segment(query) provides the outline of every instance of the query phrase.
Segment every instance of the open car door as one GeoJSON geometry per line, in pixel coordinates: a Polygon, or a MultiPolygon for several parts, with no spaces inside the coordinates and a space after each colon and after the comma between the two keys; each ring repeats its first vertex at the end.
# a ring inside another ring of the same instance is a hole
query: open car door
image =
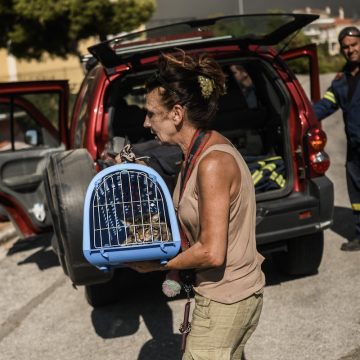
{"type": "Polygon", "coordinates": [[[6,211],[12,222],[16,227],[20,236],[27,237],[51,230],[51,220],[45,202],[45,196],[43,180],[43,172],[47,164],[49,155],[55,152],[66,150],[68,143],[67,119],[69,90],[68,81],[39,81],[35,82],[0,83],[0,204],[6,211]]]}
{"type": "Polygon", "coordinates": [[[311,101],[314,102],[320,100],[320,92],[319,69],[317,53],[317,48],[316,44],[310,44],[299,48],[293,49],[281,54],[282,59],[287,62],[287,63],[291,69],[292,67],[291,63],[300,59],[304,59],[308,61],[308,73],[310,78],[309,81],[310,86],[309,91],[309,96],[311,101]]]}

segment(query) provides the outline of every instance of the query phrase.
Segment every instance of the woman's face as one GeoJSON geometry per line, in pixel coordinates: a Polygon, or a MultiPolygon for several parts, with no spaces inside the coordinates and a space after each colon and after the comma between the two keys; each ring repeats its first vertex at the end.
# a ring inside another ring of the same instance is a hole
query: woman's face
{"type": "Polygon", "coordinates": [[[144,128],[149,128],[158,140],[163,143],[174,144],[173,137],[177,133],[175,124],[174,119],[174,114],[172,110],[168,110],[161,102],[161,97],[159,88],[155,88],[155,89],[148,93],[146,97],[146,109],[147,111],[144,123],[144,128]]]}

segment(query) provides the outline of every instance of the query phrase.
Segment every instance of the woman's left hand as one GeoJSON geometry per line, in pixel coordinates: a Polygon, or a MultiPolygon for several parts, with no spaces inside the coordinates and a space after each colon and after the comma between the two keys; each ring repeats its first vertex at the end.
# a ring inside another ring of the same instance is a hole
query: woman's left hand
{"type": "Polygon", "coordinates": [[[125,263],[124,265],[140,273],[146,273],[156,271],[166,270],[164,266],[159,263],[161,262],[157,261],[143,261],[139,262],[135,262],[125,263]]]}

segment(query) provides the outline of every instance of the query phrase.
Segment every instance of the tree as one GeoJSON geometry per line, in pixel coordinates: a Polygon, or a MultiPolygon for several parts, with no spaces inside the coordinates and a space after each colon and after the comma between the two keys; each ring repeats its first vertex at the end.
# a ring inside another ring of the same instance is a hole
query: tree
{"type": "MultiPolygon", "coordinates": [[[[343,57],[339,54],[334,56],[329,55],[328,50],[326,44],[320,44],[317,48],[319,68],[320,73],[337,72],[341,70],[345,62],[343,57]]],[[[291,61],[290,66],[295,73],[305,74],[309,72],[309,67],[308,60],[305,58],[291,61]]],[[[305,36],[303,32],[299,32],[291,41],[289,44],[289,49],[294,48],[300,47],[306,45],[310,43],[310,39],[305,36]]]]}
{"type": "MultiPolygon", "coordinates": [[[[329,55],[328,50],[325,44],[319,44],[317,50],[318,55],[319,69],[320,73],[337,72],[342,68],[345,62],[343,58],[340,54],[333,56],[329,55]]],[[[291,35],[274,47],[281,52],[301,47],[307,45],[311,43],[311,39],[305,35],[301,28],[299,31],[291,35]]],[[[301,74],[305,74],[309,72],[309,66],[308,59],[302,58],[290,61],[288,63],[293,72],[301,74]]],[[[267,12],[273,14],[279,14],[283,13],[283,10],[279,9],[272,9],[267,12]]],[[[275,22],[271,24],[272,28],[276,27],[277,23],[275,22]]]]}
{"type": "Polygon", "coordinates": [[[64,58],[71,54],[79,56],[79,42],[92,36],[98,36],[101,40],[105,39],[107,34],[114,34],[133,30],[145,22],[149,20],[155,9],[155,0],[58,0],[54,1],[46,0],[0,0],[0,48],[7,48],[16,58],[29,59],[41,59],[44,53],[64,58]]]}

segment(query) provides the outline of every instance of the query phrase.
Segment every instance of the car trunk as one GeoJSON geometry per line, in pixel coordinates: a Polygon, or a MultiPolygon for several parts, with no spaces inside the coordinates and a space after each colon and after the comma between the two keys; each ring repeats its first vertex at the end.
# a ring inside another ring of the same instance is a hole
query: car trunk
{"type": "Polygon", "coordinates": [[[252,174],[258,199],[268,199],[285,195],[292,187],[291,179],[290,138],[288,123],[290,102],[283,83],[270,65],[265,61],[257,57],[248,57],[222,63],[223,69],[227,77],[227,93],[219,100],[219,109],[214,124],[214,128],[223,134],[232,142],[242,155],[247,163],[252,174]]]}
{"type": "MultiPolygon", "coordinates": [[[[243,156],[249,167],[253,178],[258,200],[274,198],[285,195],[291,188],[291,169],[288,121],[289,113],[289,100],[284,86],[272,68],[266,61],[254,56],[224,62],[220,62],[227,77],[227,93],[220,98],[218,111],[212,128],[220,132],[230,140],[243,156]]],[[[144,81],[149,76],[149,72],[139,73],[135,75],[129,75],[119,78],[112,83],[107,94],[107,106],[109,117],[111,144],[114,150],[119,151],[119,144],[123,144],[125,138],[133,145],[134,151],[138,156],[151,156],[150,165],[163,175],[170,188],[173,188],[181,159],[181,154],[178,148],[171,146],[160,145],[143,125],[145,114],[145,94],[144,81]]]]}
{"type": "MultiPolygon", "coordinates": [[[[176,47],[188,52],[211,51],[223,67],[228,77],[228,92],[220,101],[218,114],[213,127],[228,137],[242,154],[247,162],[253,177],[258,200],[279,197],[289,193],[293,186],[290,152],[290,133],[288,125],[290,110],[288,93],[274,69],[274,54],[262,59],[257,55],[260,48],[265,48],[279,44],[288,37],[316,19],[318,15],[302,14],[259,14],[218,17],[187,21],[120,36],[92,46],[88,50],[102,65],[108,77],[112,79],[117,71],[133,71],[134,76],[132,84],[129,76],[125,76],[123,84],[112,86],[116,95],[110,95],[109,119],[113,126],[113,134],[114,138],[127,136],[140,149],[139,153],[154,150],[154,141],[147,144],[140,144],[149,139],[149,135],[142,127],[144,117],[143,104],[144,87],[142,83],[151,72],[141,74],[140,67],[150,65],[160,52],[173,51],[176,47]],[[233,66],[238,66],[246,77],[242,85],[234,76],[233,66]],[[234,61],[220,59],[222,51],[226,52],[230,47],[234,50],[234,61]],[[248,51],[246,56],[240,54],[239,49],[248,51]],[[124,108],[120,111],[118,107],[122,103],[124,108]],[[249,56],[254,50],[254,57],[249,56]]],[[[161,155],[158,148],[156,154],[152,154],[159,162],[164,154],[167,169],[173,165],[168,160],[168,154],[173,152],[167,149],[161,155]]],[[[171,161],[175,160],[174,171],[178,169],[179,157],[171,157],[171,161]]]]}

